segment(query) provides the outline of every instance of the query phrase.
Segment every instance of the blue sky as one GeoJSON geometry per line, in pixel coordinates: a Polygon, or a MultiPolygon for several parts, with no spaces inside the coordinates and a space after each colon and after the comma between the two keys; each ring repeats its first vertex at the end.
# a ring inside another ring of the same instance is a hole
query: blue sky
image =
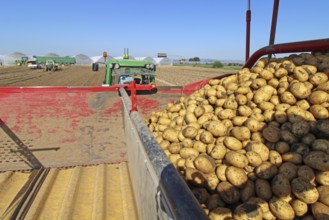
{"type": "MultiPolygon", "coordinates": [[[[105,0],[56,0],[52,1],[44,0],[32,0],[28,1],[16,0],[3,0],[0,5],[0,21],[1,25],[0,44],[0,54],[7,54],[17,51],[32,55],[40,55],[51,52],[63,55],[74,55],[81,53],[91,56],[101,55],[104,50],[113,56],[120,56],[123,52],[123,48],[128,47],[132,56],[153,56],[160,52],[164,52],[170,55],[187,58],[197,56],[201,58],[209,58],[225,60],[245,60],[245,39],[247,0],[205,0],[201,1],[191,0],[169,0],[165,1],[149,0],[127,0],[123,1],[105,0]]],[[[276,43],[317,39],[329,37],[329,0],[280,0],[280,6],[276,36],[276,43]]],[[[251,21],[251,53],[268,44],[273,4],[273,0],[251,0],[252,16],[251,21]]]]}

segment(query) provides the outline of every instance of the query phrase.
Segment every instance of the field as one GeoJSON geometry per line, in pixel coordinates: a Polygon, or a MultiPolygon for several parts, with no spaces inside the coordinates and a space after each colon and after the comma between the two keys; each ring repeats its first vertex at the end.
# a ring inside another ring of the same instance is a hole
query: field
{"type": "MultiPolygon", "coordinates": [[[[104,68],[100,68],[99,72],[93,72],[90,66],[71,66],[55,72],[47,72],[43,69],[30,69],[26,67],[0,67],[0,86],[97,86],[101,85],[104,78],[104,68]]],[[[228,70],[192,67],[181,67],[172,66],[168,67],[159,67],[157,70],[157,85],[161,86],[168,85],[185,85],[205,79],[214,77],[224,73],[229,73],[236,72],[236,70],[228,70]]]]}

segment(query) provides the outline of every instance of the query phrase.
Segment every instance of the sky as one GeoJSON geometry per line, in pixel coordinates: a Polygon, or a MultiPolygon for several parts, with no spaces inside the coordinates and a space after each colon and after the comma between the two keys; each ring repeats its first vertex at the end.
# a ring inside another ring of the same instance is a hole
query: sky
{"type": "MultiPolygon", "coordinates": [[[[89,56],[100,56],[104,50],[111,56],[122,56],[124,48],[128,48],[131,56],[156,56],[160,51],[175,59],[197,57],[202,59],[245,60],[246,11],[248,6],[248,0],[149,0],[92,0],[32,0],[28,1],[18,0],[2,0],[0,6],[0,54],[8,54],[14,52],[22,52],[29,55],[42,55],[52,52],[63,56],[70,55],[85,54],[89,56]]],[[[275,43],[281,43],[325,38],[329,38],[329,0],[280,0],[275,43]]],[[[260,48],[268,45],[273,7],[273,0],[250,0],[251,12],[251,31],[250,54],[260,48]]]]}

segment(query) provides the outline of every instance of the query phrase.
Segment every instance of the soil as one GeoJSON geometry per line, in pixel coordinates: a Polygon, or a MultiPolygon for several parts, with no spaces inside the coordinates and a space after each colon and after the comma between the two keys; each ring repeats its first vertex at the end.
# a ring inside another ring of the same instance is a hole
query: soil
{"type": "MultiPolygon", "coordinates": [[[[99,92],[80,92],[73,91],[67,92],[48,90],[42,87],[42,91],[31,92],[1,93],[0,98],[1,105],[0,110],[0,117],[2,125],[0,131],[0,159],[0,170],[9,170],[26,169],[37,160],[46,167],[106,163],[115,163],[127,160],[126,155],[125,135],[123,130],[122,109],[121,100],[117,93],[99,92]],[[32,150],[32,154],[25,152],[24,148],[32,150]]],[[[104,66],[97,72],[93,72],[89,66],[70,66],[54,72],[47,72],[43,69],[31,69],[24,67],[0,67],[0,87],[61,86],[100,86],[104,79],[104,66]]],[[[214,77],[224,73],[233,72],[214,69],[187,67],[158,67],[157,72],[157,85],[161,86],[174,85],[185,85],[205,79],[214,77]]],[[[137,102],[138,110],[144,118],[152,112],[164,107],[170,101],[177,100],[180,95],[156,94],[152,95],[137,96],[137,102]]]]}

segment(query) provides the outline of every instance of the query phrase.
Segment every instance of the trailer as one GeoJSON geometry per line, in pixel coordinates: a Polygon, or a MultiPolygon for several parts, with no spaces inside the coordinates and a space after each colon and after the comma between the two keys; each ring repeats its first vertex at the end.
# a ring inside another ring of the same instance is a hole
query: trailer
{"type": "MultiPolygon", "coordinates": [[[[208,83],[210,78],[189,85],[173,87],[157,87],[157,93],[145,95],[136,95],[136,81],[112,87],[7,87],[0,88],[0,129],[0,219],[208,219],[184,180],[169,160],[142,119],[151,112],[164,108],[166,104],[183,96],[191,94],[208,83]]],[[[261,56],[281,53],[329,50],[329,38],[319,40],[298,42],[266,46],[255,53],[247,60],[245,67],[252,67],[261,56]]],[[[213,79],[220,79],[229,75],[222,75],[213,79]]]]}
{"type": "Polygon", "coordinates": [[[39,63],[44,64],[49,60],[51,60],[58,64],[63,65],[71,65],[76,63],[76,59],[73,57],[66,56],[62,57],[58,57],[40,56],[34,56],[36,62],[39,63]]]}

